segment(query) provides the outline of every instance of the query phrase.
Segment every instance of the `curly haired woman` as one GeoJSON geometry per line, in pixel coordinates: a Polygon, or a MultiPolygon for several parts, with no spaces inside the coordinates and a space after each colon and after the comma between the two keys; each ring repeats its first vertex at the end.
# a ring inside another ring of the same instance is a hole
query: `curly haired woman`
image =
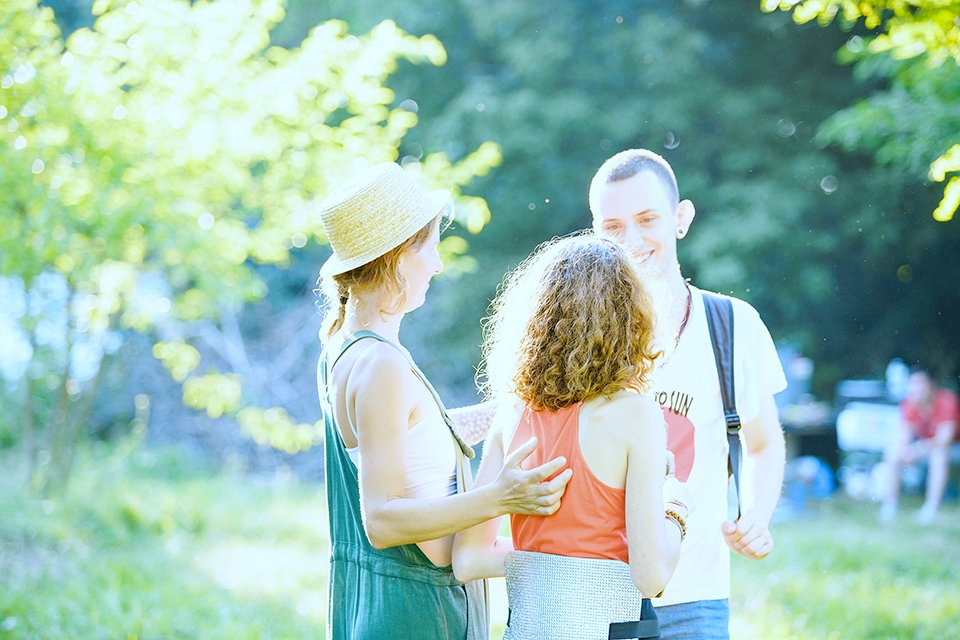
{"type": "Polygon", "coordinates": [[[685,530],[688,498],[684,487],[669,472],[665,424],[659,404],[643,394],[660,353],[655,346],[656,325],[652,299],[629,255],[613,242],[585,234],[546,243],[509,275],[485,329],[483,387],[489,396],[514,400],[502,402],[487,440],[476,484],[492,481],[502,461],[531,435],[538,438],[541,446],[525,465],[560,455],[568,460],[573,473],[558,511],[552,517],[511,515],[512,538],[497,538],[499,518],[456,535],[452,568],[460,580],[506,575],[510,612],[505,638],[613,638],[660,637],[653,608],[641,598],[659,594],[674,571],[685,530]]]}

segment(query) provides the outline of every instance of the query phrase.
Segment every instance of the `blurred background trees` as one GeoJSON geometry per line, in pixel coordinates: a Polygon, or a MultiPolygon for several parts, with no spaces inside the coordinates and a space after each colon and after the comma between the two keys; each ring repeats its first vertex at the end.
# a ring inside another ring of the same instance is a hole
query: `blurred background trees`
{"type": "Polygon", "coordinates": [[[814,392],[828,400],[839,378],[880,376],[891,357],[921,362],[957,382],[960,326],[960,233],[952,216],[960,110],[960,69],[945,17],[960,14],[951,3],[829,3],[735,0],[498,2],[362,0],[263,2],[98,2],[95,27],[89,0],[48,0],[56,15],[16,0],[1,20],[0,275],[4,276],[4,349],[20,354],[19,366],[4,370],[3,391],[5,444],[34,436],[33,450],[50,456],[50,424],[85,432],[134,418],[133,395],[151,396],[151,429],[183,429],[180,399],[212,416],[233,415],[250,435],[293,453],[315,443],[318,412],[313,379],[319,321],[312,289],[327,249],[309,203],[351,170],[356,160],[398,159],[428,183],[458,190],[458,222],[446,237],[448,268],[422,309],[411,316],[403,338],[451,405],[473,402],[481,318],[503,274],[543,240],[588,226],[587,185],[602,161],[620,149],[642,145],[663,154],[676,169],[682,193],[697,205],[697,221],[680,247],[683,272],[701,287],[741,296],[758,307],[776,339],[815,359],[814,392]],[[171,391],[141,384],[154,357],[185,385],[158,413],[171,391]],[[917,30],[925,16],[945,29],[939,45],[917,30]],[[126,398],[126,409],[96,412],[115,397],[126,398]],[[68,37],[64,51],[54,20],[68,37]]]}
{"type": "Polygon", "coordinates": [[[939,221],[950,221],[960,205],[960,174],[947,178],[947,174],[960,173],[960,113],[957,109],[958,84],[956,65],[960,65],[960,2],[933,0],[901,0],[865,2],[810,0],[764,0],[764,10],[793,11],[794,20],[801,24],[816,19],[824,26],[838,19],[847,30],[861,19],[867,28],[881,30],[873,37],[852,39],[842,57],[845,61],[858,60],[862,77],[876,76],[891,79],[890,87],[839,113],[824,128],[825,139],[839,142],[847,150],[862,148],[873,151],[877,162],[903,166],[915,175],[929,164],[928,178],[936,182],[946,182],[942,199],[932,216],[939,221]],[[896,64],[895,60],[912,60],[910,64],[896,64]],[[941,154],[930,163],[929,156],[941,154]]]}
{"type": "MultiPolygon", "coordinates": [[[[541,240],[590,225],[585,187],[602,161],[620,149],[641,145],[662,153],[675,167],[683,193],[697,204],[697,221],[679,251],[685,274],[704,287],[744,297],[759,308],[778,340],[791,343],[816,361],[814,391],[829,399],[839,378],[878,375],[893,356],[923,362],[956,382],[958,321],[952,311],[960,301],[957,226],[933,219],[944,189],[929,176],[930,165],[957,141],[960,72],[952,57],[935,67],[925,53],[904,61],[887,52],[870,53],[874,36],[883,35],[887,22],[795,23],[791,14],[752,0],[651,2],[502,2],[495,5],[467,0],[412,6],[361,0],[318,4],[290,2],[288,12],[303,19],[282,24],[273,37],[291,37],[294,26],[337,14],[362,29],[389,15],[415,33],[433,33],[447,45],[450,61],[440,69],[405,67],[389,81],[399,93],[417,94],[422,124],[405,136],[401,148],[446,149],[452,155],[488,139],[503,150],[503,164],[473,187],[489,202],[493,221],[471,244],[471,255],[484,268],[430,303],[465,320],[436,335],[443,353],[459,350],[476,363],[477,323],[502,274],[541,240]]],[[[469,389],[471,371],[461,365],[440,365],[438,378],[469,389]]]]}

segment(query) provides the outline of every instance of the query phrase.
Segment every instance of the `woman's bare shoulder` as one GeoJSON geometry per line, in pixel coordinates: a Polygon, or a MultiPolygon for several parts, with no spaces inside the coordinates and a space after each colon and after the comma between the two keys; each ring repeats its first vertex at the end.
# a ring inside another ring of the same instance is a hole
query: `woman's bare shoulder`
{"type": "Polygon", "coordinates": [[[626,389],[608,397],[594,399],[593,415],[605,421],[613,431],[626,436],[632,436],[647,429],[663,429],[664,419],[660,405],[652,398],[626,389]]]}
{"type": "Polygon", "coordinates": [[[370,391],[382,393],[395,388],[404,388],[412,382],[410,374],[411,366],[405,356],[391,345],[377,341],[372,344],[366,345],[362,341],[350,349],[357,349],[359,353],[354,358],[349,377],[349,386],[356,390],[365,389],[370,391]]]}
{"type": "Polygon", "coordinates": [[[622,390],[608,397],[596,399],[600,402],[597,408],[607,412],[635,414],[639,412],[644,413],[653,414],[661,411],[660,405],[650,396],[641,394],[631,390],[622,390]]]}

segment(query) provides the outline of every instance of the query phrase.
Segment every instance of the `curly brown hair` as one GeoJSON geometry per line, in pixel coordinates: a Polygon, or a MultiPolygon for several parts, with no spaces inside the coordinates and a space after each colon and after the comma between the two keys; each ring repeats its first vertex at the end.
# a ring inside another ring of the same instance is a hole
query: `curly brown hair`
{"type": "Polygon", "coordinates": [[[546,242],[506,277],[501,291],[492,304],[492,313],[484,322],[483,360],[478,376],[481,390],[490,398],[510,392],[532,408],[555,411],[598,395],[608,396],[626,388],[645,392],[656,359],[663,353],[656,349],[656,320],[653,300],[636,266],[624,249],[612,242],[588,233],[546,242]]]}
{"type": "Polygon", "coordinates": [[[442,226],[442,216],[438,216],[397,247],[369,262],[344,273],[332,276],[321,275],[319,282],[321,287],[327,311],[325,315],[324,325],[320,332],[321,340],[325,342],[342,326],[345,316],[346,304],[349,297],[380,290],[379,311],[383,313],[397,313],[403,306],[406,298],[407,284],[399,272],[399,260],[407,251],[415,251],[425,244],[434,230],[438,225],[442,226]]]}

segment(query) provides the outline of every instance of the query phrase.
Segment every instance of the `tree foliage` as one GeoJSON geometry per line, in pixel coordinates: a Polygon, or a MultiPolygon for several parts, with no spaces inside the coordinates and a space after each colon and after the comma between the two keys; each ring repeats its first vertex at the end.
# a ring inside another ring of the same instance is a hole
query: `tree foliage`
{"type": "Polygon", "coordinates": [[[763,0],[764,11],[792,11],[796,21],[802,24],[815,19],[824,27],[839,16],[845,25],[849,26],[861,20],[868,29],[882,28],[883,32],[869,43],[872,52],[892,51],[897,58],[905,59],[927,54],[932,64],[937,65],[952,57],[960,65],[960,27],[957,23],[957,17],[960,13],[960,3],[952,0],[875,0],[864,2],[849,0],[763,0]]]}
{"type": "MultiPolygon", "coordinates": [[[[38,485],[65,478],[77,429],[83,424],[105,353],[115,350],[124,330],[152,333],[161,338],[153,352],[183,385],[184,401],[212,416],[235,413],[250,435],[291,452],[306,449],[321,438],[314,424],[296,424],[281,407],[258,408],[256,390],[244,389],[242,356],[228,372],[198,371],[201,358],[189,341],[199,324],[214,332],[229,331],[239,305],[261,299],[267,291],[257,265],[288,265],[292,251],[326,239],[312,201],[364,164],[397,159],[401,139],[417,123],[416,108],[393,106],[394,93],[383,84],[401,59],[443,65],[447,53],[434,36],[411,37],[390,21],[379,22],[367,35],[352,36],[344,22],[332,20],[315,27],[296,48],[270,46],[270,30],[285,16],[280,0],[217,2],[97,0],[97,22],[61,40],[52,11],[31,0],[11,0],[0,14],[0,69],[8,69],[0,84],[0,271],[4,287],[30,302],[5,314],[13,346],[4,356],[5,395],[19,394],[22,411],[13,424],[22,427],[34,463],[39,451],[50,451],[31,470],[38,485]],[[34,427],[53,422],[48,434],[34,427]]],[[[425,184],[459,189],[498,161],[498,149],[486,144],[454,166],[440,153],[412,163],[425,184]]],[[[480,231],[490,214],[479,198],[461,198],[461,212],[471,230],[480,231]]],[[[444,244],[448,259],[455,263],[465,249],[462,239],[444,244]]]]}
{"type": "Polygon", "coordinates": [[[854,36],[842,57],[860,59],[868,74],[880,74],[892,79],[891,87],[854,108],[841,112],[826,129],[825,139],[843,140],[845,148],[861,147],[875,150],[878,160],[914,168],[914,157],[919,151],[926,160],[928,179],[938,183],[947,181],[941,201],[933,212],[934,219],[943,222],[951,220],[960,205],[960,175],[947,175],[960,173],[960,141],[957,123],[958,84],[960,80],[960,2],[949,0],[883,0],[866,2],[823,0],[763,0],[764,11],[792,11],[795,20],[801,24],[816,19],[822,25],[828,25],[839,15],[844,27],[849,28],[862,19],[865,27],[881,32],[869,38],[865,48],[862,37],[854,36]],[[871,57],[888,58],[895,60],[923,59],[923,64],[872,63],[871,57]],[[869,140],[852,143],[850,137],[861,134],[869,140]],[[909,144],[912,138],[919,138],[919,144],[909,144]]]}

